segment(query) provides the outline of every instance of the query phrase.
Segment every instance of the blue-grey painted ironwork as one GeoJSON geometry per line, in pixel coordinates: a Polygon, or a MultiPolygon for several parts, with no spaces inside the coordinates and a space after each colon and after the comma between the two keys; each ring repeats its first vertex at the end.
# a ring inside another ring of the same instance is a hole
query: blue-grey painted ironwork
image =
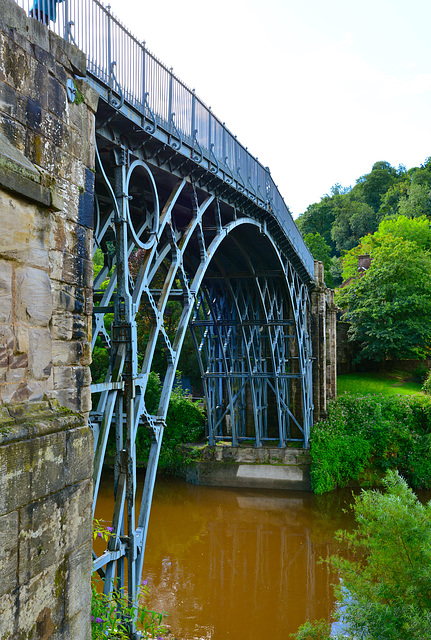
{"type": "MultiPolygon", "coordinates": [[[[299,440],[306,448],[313,417],[310,324],[310,297],[315,265],[269,173],[196,96],[123,27],[107,8],[96,0],[66,0],[57,6],[57,21],[49,25],[67,40],[74,42],[87,53],[89,80],[101,95],[96,121],[97,141],[96,157],[94,251],[103,252],[103,264],[94,281],[93,347],[106,350],[108,367],[105,379],[92,385],[95,400],[89,417],[94,436],[94,510],[110,435],[113,448],[115,505],[108,548],[99,558],[94,553],[94,568],[105,578],[105,593],[126,589],[131,604],[137,603],[153,489],[169,403],[185,335],[189,329],[197,352],[207,410],[209,443],[229,439],[234,446],[249,438],[261,447],[270,439],[282,447],[299,440]],[[136,437],[143,429],[149,434],[151,444],[139,514],[137,510],[136,437]],[[156,352],[164,354],[161,398],[154,413],[147,405],[146,392],[156,352]],[[148,331],[145,345],[138,342],[137,323],[145,313],[148,331]],[[169,332],[167,319],[174,305],[179,319],[174,329],[169,332]]],[[[37,19],[50,23],[49,0],[39,0],[37,19]]],[[[132,621],[131,638],[140,638],[132,621]]]]}
{"type": "Polygon", "coordinates": [[[94,384],[93,391],[101,394],[90,417],[95,438],[95,466],[94,471],[95,505],[110,431],[115,433],[115,508],[112,525],[113,535],[103,556],[94,559],[94,567],[105,575],[105,591],[113,590],[112,581],[116,577],[119,589],[127,585],[130,600],[137,601],[154,481],[172,388],[186,331],[190,328],[199,358],[207,409],[209,443],[230,439],[234,447],[247,438],[259,446],[272,439],[282,447],[295,440],[307,446],[312,417],[311,345],[309,331],[309,284],[301,278],[285,251],[278,225],[269,230],[255,210],[248,211],[219,197],[190,177],[178,178],[167,170],[160,171],[160,155],[144,163],[141,149],[130,150],[118,144],[122,123],[111,120],[109,127],[99,129],[99,150],[97,154],[95,249],[104,252],[104,264],[94,281],[95,298],[93,344],[99,339],[108,349],[110,366],[104,383],[94,384]],[[151,435],[151,448],[137,524],[135,528],[136,460],[136,435],[143,428],[151,435]],[[165,355],[162,394],[155,414],[147,407],[146,392],[154,357],[158,344],[165,355]],[[148,338],[138,363],[137,319],[144,313],[148,324],[148,338]],[[166,321],[175,304],[179,319],[176,328],[169,334],[166,321]],[[127,557],[128,575],[126,580],[124,562],[127,557]],[[108,313],[114,322],[105,321],[108,313]]]}
{"type": "MultiPolygon", "coordinates": [[[[223,178],[278,218],[295,250],[312,279],[314,275],[314,262],[270,173],[237,139],[192,90],[177,78],[174,73],[163,64],[111,13],[110,8],[97,0],[64,0],[57,6],[57,0],[38,0],[41,21],[48,22],[54,31],[76,44],[87,55],[88,73],[96,80],[103,83],[107,97],[114,106],[125,111],[129,117],[156,135],[159,128],[168,135],[169,142],[181,152],[192,157],[223,178]],[[53,6],[58,9],[55,22],[49,20],[53,6]]],[[[32,0],[16,0],[31,11],[32,0]]]]}

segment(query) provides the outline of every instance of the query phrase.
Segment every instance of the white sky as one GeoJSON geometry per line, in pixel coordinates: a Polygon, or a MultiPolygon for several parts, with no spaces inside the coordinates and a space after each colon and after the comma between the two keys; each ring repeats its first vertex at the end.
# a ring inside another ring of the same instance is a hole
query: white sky
{"type": "Polygon", "coordinates": [[[431,3],[427,0],[222,0],[210,3],[202,0],[110,0],[112,11],[165,65],[173,67],[176,75],[197,92],[199,96],[261,162],[270,167],[273,178],[295,217],[323,195],[337,182],[345,186],[353,185],[358,177],[370,171],[375,161],[385,160],[394,165],[419,166],[431,153],[430,131],[431,111],[431,3]]]}

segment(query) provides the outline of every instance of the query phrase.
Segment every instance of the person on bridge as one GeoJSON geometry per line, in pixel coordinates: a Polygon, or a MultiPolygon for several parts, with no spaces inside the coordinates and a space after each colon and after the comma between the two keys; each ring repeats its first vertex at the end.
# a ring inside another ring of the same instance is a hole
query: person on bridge
{"type": "Polygon", "coordinates": [[[54,22],[56,21],[57,13],[57,3],[64,1],[62,0],[34,0],[34,4],[29,13],[30,16],[42,22],[48,26],[50,20],[54,22]]]}

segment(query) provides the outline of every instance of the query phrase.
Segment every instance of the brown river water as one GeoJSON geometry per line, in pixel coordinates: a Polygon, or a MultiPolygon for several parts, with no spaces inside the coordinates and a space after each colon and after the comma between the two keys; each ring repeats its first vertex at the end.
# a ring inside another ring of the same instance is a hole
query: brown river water
{"type": "MultiPolygon", "coordinates": [[[[326,566],[319,561],[339,550],[333,534],[340,528],[349,529],[353,526],[352,514],[343,512],[352,501],[352,491],[348,490],[319,497],[307,492],[289,492],[277,490],[253,490],[195,486],[177,478],[157,477],[148,535],[143,577],[148,583],[150,594],[146,602],[150,609],[169,613],[166,622],[173,632],[169,637],[181,640],[263,640],[285,640],[307,619],[330,618],[334,600],[331,579],[326,566]]],[[[102,480],[95,517],[109,522],[112,515],[112,475],[106,474],[102,480]]]]}

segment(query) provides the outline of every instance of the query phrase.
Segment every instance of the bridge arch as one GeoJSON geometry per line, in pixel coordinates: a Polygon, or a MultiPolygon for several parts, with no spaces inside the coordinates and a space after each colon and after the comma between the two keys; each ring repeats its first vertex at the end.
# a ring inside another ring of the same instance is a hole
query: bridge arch
{"type": "Polygon", "coordinates": [[[153,489],[169,400],[186,331],[190,328],[199,359],[207,407],[210,444],[229,437],[234,445],[251,438],[258,447],[269,439],[282,446],[295,439],[307,447],[312,415],[309,283],[299,274],[283,245],[285,234],[275,218],[267,219],[242,199],[230,200],[212,186],[203,184],[191,173],[179,177],[142,158],[136,150],[99,135],[95,183],[96,201],[94,249],[103,253],[103,264],[96,276],[94,286],[93,346],[107,350],[109,365],[105,380],[92,385],[96,400],[90,418],[95,437],[94,502],[95,507],[109,433],[115,431],[114,494],[113,535],[103,556],[94,558],[94,567],[105,576],[105,591],[113,590],[113,577],[119,578],[120,587],[126,583],[125,561],[127,557],[129,595],[137,600],[153,489]],[[140,512],[135,514],[136,474],[135,445],[137,430],[149,429],[151,445],[140,512]],[[166,359],[160,403],[154,415],[147,409],[145,396],[154,356],[161,346],[166,359]],[[176,331],[170,332],[166,323],[174,301],[180,309],[176,331]],[[147,322],[147,338],[139,353],[137,325],[145,314],[147,322]]]}

